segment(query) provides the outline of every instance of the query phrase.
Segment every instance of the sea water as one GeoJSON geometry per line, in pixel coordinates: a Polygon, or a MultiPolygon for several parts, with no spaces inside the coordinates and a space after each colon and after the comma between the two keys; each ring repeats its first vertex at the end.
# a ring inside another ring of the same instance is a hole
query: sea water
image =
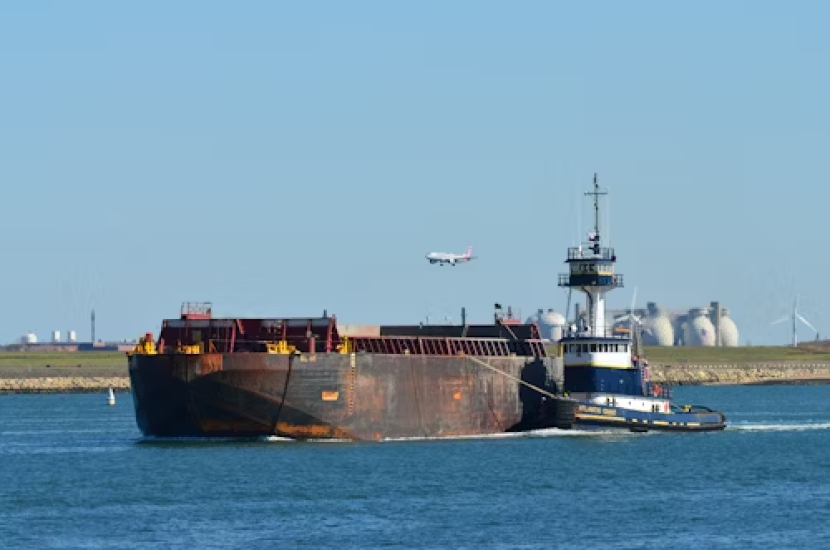
{"type": "Polygon", "coordinates": [[[290,442],[277,438],[246,441],[220,440],[145,440],[137,430],[130,395],[118,393],[116,406],[107,406],[107,393],[67,395],[0,395],[0,547],[5,548],[590,548],[625,549],[830,548],[830,389],[826,386],[762,386],[756,387],[683,387],[675,390],[677,402],[706,405],[726,412],[730,426],[724,432],[696,434],[556,431],[469,439],[367,443],[290,442]]]}

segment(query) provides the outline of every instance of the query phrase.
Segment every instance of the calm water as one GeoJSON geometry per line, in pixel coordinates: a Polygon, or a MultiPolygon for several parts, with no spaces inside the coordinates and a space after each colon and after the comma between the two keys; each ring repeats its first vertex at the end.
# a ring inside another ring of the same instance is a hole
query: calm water
{"type": "Polygon", "coordinates": [[[686,548],[830,548],[830,387],[823,386],[678,388],[678,401],[705,404],[725,411],[733,425],[725,432],[709,434],[596,434],[557,432],[529,436],[439,441],[348,443],[142,441],[135,425],[130,396],[118,393],[116,407],[106,407],[106,395],[0,395],[0,546],[7,548],[287,548],[406,547],[429,548],[686,548]]]}

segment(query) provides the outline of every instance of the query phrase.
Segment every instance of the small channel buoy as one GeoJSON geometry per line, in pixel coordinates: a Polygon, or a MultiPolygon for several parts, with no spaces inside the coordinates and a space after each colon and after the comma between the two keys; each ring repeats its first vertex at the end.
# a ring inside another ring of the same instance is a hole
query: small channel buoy
{"type": "Polygon", "coordinates": [[[114,406],[115,404],[115,396],[113,391],[112,388],[109,388],[108,397],[108,405],[110,406],[114,406]]]}

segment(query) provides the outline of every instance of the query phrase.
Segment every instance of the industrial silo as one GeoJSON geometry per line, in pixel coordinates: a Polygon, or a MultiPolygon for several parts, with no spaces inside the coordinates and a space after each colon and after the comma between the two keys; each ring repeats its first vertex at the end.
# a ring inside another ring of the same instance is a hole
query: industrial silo
{"type": "Polygon", "coordinates": [[[556,342],[562,339],[563,335],[564,327],[566,323],[565,317],[551,309],[549,309],[539,317],[538,325],[542,338],[556,342]]]}
{"type": "Polygon", "coordinates": [[[716,336],[714,326],[708,316],[708,310],[704,308],[690,310],[686,321],[683,325],[683,341],[684,345],[699,346],[714,346],[716,342],[716,336]]]}
{"type": "Polygon", "coordinates": [[[737,327],[733,320],[728,315],[728,308],[722,308],[721,313],[721,317],[719,325],[720,333],[720,345],[723,346],[734,347],[738,346],[739,335],[737,327]]]}
{"type": "Polygon", "coordinates": [[[667,346],[672,346],[674,343],[674,330],[671,320],[664,310],[649,302],[648,307],[648,314],[643,321],[643,332],[642,336],[644,345],[667,346]]]}
{"type": "Polygon", "coordinates": [[[68,341],[73,343],[76,342],[77,338],[76,332],[74,330],[70,330],[69,332],[68,330],[68,341]]]}

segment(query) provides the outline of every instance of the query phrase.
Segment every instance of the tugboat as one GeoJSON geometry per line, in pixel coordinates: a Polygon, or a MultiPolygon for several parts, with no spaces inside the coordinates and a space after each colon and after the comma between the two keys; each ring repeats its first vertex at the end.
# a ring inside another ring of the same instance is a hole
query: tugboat
{"type": "Polygon", "coordinates": [[[723,430],[727,424],[724,414],[702,406],[673,404],[670,389],[652,384],[649,379],[647,362],[643,357],[638,328],[634,322],[629,335],[617,333],[610,330],[605,316],[605,293],[623,286],[623,276],[615,272],[616,255],[613,248],[603,246],[599,226],[599,198],[608,192],[600,189],[595,173],[593,190],[584,194],[593,197],[595,218],[593,230],[587,234],[587,243],[568,249],[569,273],[559,275],[559,286],[585,293],[587,318],[577,319],[568,327],[567,335],[560,341],[564,370],[563,393],[576,401],[573,429],[616,428],[637,432],[654,430],[689,431],[710,431],[723,430]]]}

